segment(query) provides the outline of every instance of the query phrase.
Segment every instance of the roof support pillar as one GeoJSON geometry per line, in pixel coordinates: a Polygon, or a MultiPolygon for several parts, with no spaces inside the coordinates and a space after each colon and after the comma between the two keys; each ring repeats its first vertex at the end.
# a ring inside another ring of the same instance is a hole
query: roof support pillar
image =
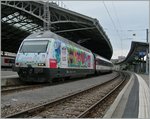
{"type": "MultiPolygon", "coordinates": [[[[146,74],[149,74],[149,55],[148,57],[149,52],[149,48],[147,48],[146,51],[146,74]]],[[[146,31],[146,40],[148,44],[148,38],[149,32],[147,28],[146,31]]]]}

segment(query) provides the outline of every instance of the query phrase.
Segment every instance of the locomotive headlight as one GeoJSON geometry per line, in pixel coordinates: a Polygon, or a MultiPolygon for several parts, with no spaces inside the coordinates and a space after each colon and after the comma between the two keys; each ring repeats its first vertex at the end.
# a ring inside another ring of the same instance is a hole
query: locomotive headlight
{"type": "Polygon", "coordinates": [[[45,63],[38,63],[38,66],[45,66],[45,63]]]}

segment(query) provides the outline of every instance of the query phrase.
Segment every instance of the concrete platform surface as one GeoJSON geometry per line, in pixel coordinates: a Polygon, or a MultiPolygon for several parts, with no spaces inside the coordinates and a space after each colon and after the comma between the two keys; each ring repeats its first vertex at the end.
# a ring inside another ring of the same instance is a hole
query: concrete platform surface
{"type": "Polygon", "coordinates": [[[9,71],[1,71],[1,77],[14,76],[18,76],[17,72],[9,71]]]}
{"type": "Polygon", "coordinates": [[[143,74],[139,74],[145,81],[149,87],[150,83],[149,85],[150,82],[149,81],[150,78],[149,75],[143,74]]]}
{"type": "Polygon", "coordinates": [[[114,102],[111,106],[110,108],[106,113],[104,117],[105,118],[140,118],[149,119],[150,117],[150,112],[149,114],[150,107],[149,92],[149,88],[147,83],[146,82],[147,79],[145,79],[141,78],[143,77],[147,78],[149,76],[144,76],[144,74],[142,77],[139,75],[134,73],[130,73],[133,75],[130,78],[129,82],[127,84],[117,97],[114,102]]]}
{"type": "Polygon", "coordinates": [[[18,85],[23,83],[18,80],[19,78],[18,74],[16,73],[18,72],[9,71],[1,71],[1,86],[14,85],[18,85]]]}

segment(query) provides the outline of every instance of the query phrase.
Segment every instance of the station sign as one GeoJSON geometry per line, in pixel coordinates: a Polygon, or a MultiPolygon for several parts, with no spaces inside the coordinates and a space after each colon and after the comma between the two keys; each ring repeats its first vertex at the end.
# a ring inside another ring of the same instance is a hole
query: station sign
{"type": "Polygon", "coordinates": [[[139,52],[139,56],[142,57],[144,57],[146,54],[146,52],[139,52]]]}

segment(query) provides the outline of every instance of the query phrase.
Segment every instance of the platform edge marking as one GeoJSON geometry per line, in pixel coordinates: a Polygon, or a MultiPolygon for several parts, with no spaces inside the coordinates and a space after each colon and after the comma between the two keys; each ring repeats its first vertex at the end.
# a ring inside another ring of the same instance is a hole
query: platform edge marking
{"type": "Polygon", "coordinates": [[[149,111],[150,113],[150,109],[149,94],[149,87],[148,86],[142,77],[137,74],[135,75],[138,77],[139,85],[139,109],[138,118],[150,118],[150,114],[149,111]]]}

